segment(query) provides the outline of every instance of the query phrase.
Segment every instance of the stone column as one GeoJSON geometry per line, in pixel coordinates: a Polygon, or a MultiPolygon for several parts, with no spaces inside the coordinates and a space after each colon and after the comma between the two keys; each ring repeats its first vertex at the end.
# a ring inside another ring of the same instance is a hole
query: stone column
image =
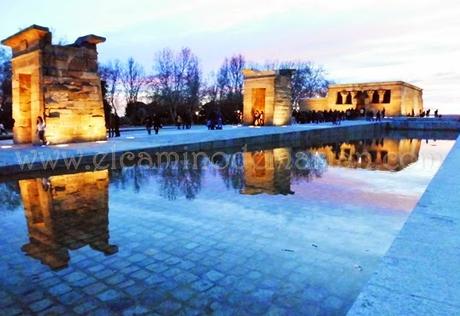
{"type": "Polygon", "coordinates": [[[385,90],[378,90],[379,99],[379,103],[383,103],[384,100],[385,90]]]}
{"type": "Polygon", "coordinates": [[[367,94],[368,98],[367,96],[368,101],[367,104],[372,104],[372,98],[374,91],[375,90],[367,90],[367,94]]]}
{"type": "Polygon", "coordinates": [[[346,104],[346,100],[348,93],[348,91],[342,90],[344,91],[340,91],[340,93],[342,97],[342,104],[346,104]]]}
{"type": "Polygon", "coordinates": [[[358,91],[354,91],[356,90],[352,91],[351,90],[352,104],[352,105],[356,108],[358,100],[357,101],[358,91]]]}

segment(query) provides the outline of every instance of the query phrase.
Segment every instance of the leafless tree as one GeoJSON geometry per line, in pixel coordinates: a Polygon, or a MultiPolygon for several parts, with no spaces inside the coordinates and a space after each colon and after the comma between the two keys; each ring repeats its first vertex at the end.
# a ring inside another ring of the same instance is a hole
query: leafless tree
{"type": "Polygon", "coordinates": [[[121,73],[122,72],[121,65],[119,60],[114,60],[116,61],[111,61],[99,67],[99,73],[101,77],[101,80],[105,83],[106,89],[105,97],[113,112],[119,117],[119,107],[118,107],[120,95],[121,73]]]}
{"type": "Polygon", "coordinates": [[[218,72],[216,86],[219,91],[219,95],[221,100],[242,100],[243,78],[242,70],[244,69],[246,63],[244,57],[240,54],[232,56],[231,58],[225,58],[225,59],[218,72]]]}
{"type": "Polygon", "coordinates": [[[124,90],[124,96],[126,100],[126,105],[132,104],[137,102],[140,90],[145,83],[144,68],[138,63],[131,57],[130,57],[126,63],[122,67],[120,75],[120,79],[124,90]]]}
{"type": "Polygon", "coordinates": [[[199,101],[201,81],[201,72],[198,59],[189,48],[184,48],[177,53],[167,48],[156,54],[154,65],[154,75],[156,79],[152,85],[153,91],[153,96],[169,108],[171,118],[174,120],[179,111],[184,111],[190,115],[194,108],[198,105],[199,101]]]}
{"type": "Polygon", "coordinates": [[[12,76],[11,61],[11,57],[5,49],[0,48],[0,122],[4,123],[6,126],[11,127],[12,119],[12,81],[11,83],[12,76]]]}
{"type": "Polygon", "coordinates": [[[295,70],[292,79],[292,102],[294,107],[298,106],[301,99],[319,96],[325,96],[327,92],[327,88],[330,83],[326,78],[326,73],[323,68],[309,61],[274,61],[270,62],[266,62],[262,67],[254,63],[251,68],[268,70],[277,69],[291,69],[295,70]]]}

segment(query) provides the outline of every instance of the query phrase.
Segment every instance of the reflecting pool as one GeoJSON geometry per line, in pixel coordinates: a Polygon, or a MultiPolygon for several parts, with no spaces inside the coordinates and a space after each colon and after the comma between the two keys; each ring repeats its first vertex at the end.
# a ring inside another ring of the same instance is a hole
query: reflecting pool
{"type": "Polygon", "coordinates": [[[136,165],[122,168],[23,176],[0,183],[0,284],[0,309],[7,314],[147,314],[209,314],[338,315],[345,314],[393,240],[453,145],[453,140],[426,140],[393,136],[371,138],[349,139],[336,143],[286,147],[268,144],[209,153],[180,153],[174,159],[154,165],[136,165]]]}

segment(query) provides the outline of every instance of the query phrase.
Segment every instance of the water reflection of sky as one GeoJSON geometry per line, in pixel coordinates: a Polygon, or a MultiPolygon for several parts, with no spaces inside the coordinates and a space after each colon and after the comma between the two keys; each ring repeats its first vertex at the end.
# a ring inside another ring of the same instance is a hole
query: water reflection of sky
{"type": "MultiPolygon", "coordinates": [[[[87,295],[81,283],[102,278],[101,282],[110,285],[114,299],[101,305],[119,308],[120,301],[138,304],[153,304],[149,293],[165,293],[165,299],[176,297],[178,282],[174,274],[186,270],[189,275],[208,282],[211,270],[212,288],[208,291],[217,291],[227,308],[241,308],[240,314],[254,314],[256,310],[267,311],[269,307],[287,308],[297,314],[305,311],[306,304],[318,312],[342,314],[346,311],[374,269],[380,257],[384,254],[452,146],[454,141],[417,143],[417,160],[406,165],[398,171],[371,170],[333,166],[325,167],[311,150],[284,148],[270,149],[234,156],[229,168],[217,169],[212,167],[195,170],[187,169],[184,163],[170,169],[129,168],[110,172],[110,184],[107,171],[50,177],[48,181],[52,189],[44,189],[42,178],[2,184],[3,209],[0,230],[11,232],[0,237],[0,280],[6,292],[15,293],[15,288],[32,286],[54,302],[60,301],[63,294],[50,290],[46,279],[42,285],[39,275],[45,275],[82,296],[81,301],[94,300],[94,295],[87,295]],[[284,160],[301,151],[312,170],[297,171],[280,168],[284,160]],[[20,186],[22,197],[30,195],[34,186],[46,200],[45,207],[53,206],[38,217],[32,213],[40,209],[32,197],[22,204],[18,190],[20,186]],[[136,282],[128,290],[103,277],[101,268],[136,282]],[[45,216],[45,226],[51,228],[44,248],[36,237],[35,221],[43,220],[40,216],[45,216]],[[73,271],[87,276],[77,283],[65,275],[73,271]],[[53,267],[66,268],[61,272],[51,273],[41,261],[53,267]],[[160,270],[149,270],[152,263],[160,265],[160,270]],[[39,279],[30,283],[32,277],[39,279]]],[[[195,280],[185,284],[192,298],[203,297],[203,293],[196,293],[195,280]]],[[[23,303],[23,296],[13,298],[23,303]]],[[[183,308],[193,303],[181,302],[183,308]]],[[[324,152],[339,146],[331,145],[324,152]]]]}

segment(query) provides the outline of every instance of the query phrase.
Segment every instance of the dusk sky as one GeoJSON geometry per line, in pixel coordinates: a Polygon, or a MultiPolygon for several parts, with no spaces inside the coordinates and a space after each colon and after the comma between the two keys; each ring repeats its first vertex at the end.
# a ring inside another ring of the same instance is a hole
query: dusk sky
{"type": "Polygon", "coordinates": [[[153,57],[157,51],[165,47],[177,49],[187,45],[199,56],[205,75],[218,67],[226,56],[241,52],[249,61],[262,63],[267,60],[309,60],[321,65],[327,70],[328,78],[338,83],[369,81],[404,80],[423,88],[425,108],[439,108],[441,113],[460,113],[460,18],[460,2],[452,0],[434,1],[421,0],[413,1],[388,0],[384,1],[360,0],[339,1],[277,0],[246,0],[218,1],[214,0],[164,1],[139,0],[135,1],[94,0],[66,1],[1,1],[0,39],[5,38],[32,23],[52,28],[55,41],[73,42],[79,36],[91,33],[107,37],[107,42],[99,46],[101,63],[116,58],[124,60],[131,56],[143,64],[147,71],[151,71],[153,57]]]}

